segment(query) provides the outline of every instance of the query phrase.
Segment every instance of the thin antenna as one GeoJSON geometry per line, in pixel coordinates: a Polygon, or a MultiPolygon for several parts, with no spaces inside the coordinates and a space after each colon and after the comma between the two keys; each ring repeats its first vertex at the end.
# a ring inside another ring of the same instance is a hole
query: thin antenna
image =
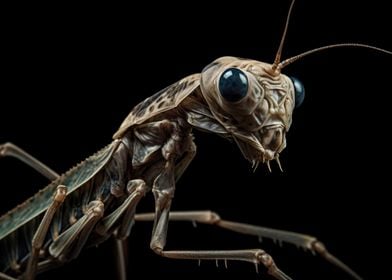
{"type": "Polygon", "coordinates": [[[391,55],[392,55],[392,52],[385,49],[380,48],[369,45],[356,43],[343,43],[339,44],[334,44],[321,47],[317,48],[304,52],[300,54],[287,59],[281,62],[277,65],[277,69],[280,71],[281,69],[294,62],[308,55],[322,51],[334,48],[350,47],[365,48],[374,50],[391,55]]]}
{"type": "Polygon", "coordinates": [[[275,57],[274,63],[272,65],[272,70],[274,71],[277,69],[280,62],[283,48],[284,43],[288,28],[290,18],[292,9],[294,5],[295,1],[296,0],[292,0],[288,13],[286,20],[284,31],[283,33],[279,47],[275,57]]]}

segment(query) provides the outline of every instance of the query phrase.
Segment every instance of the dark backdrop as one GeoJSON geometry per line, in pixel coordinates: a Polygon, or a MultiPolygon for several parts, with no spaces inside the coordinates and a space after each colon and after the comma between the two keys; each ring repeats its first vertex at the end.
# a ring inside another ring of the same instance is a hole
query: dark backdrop
{"type": "MultiPolygon", "coordinates": [[[[50,7],[44,6],[18,6],[6,11],[8,17],[4,18],[1,55],[2,75],[0,107],[0,142],[11,141],[22,147],[59,172],[64,171],[111,141],[111,136],[132,107],[153,93],[187,75],[199,71],[218,56],[231,55],[271,62],[279,42],[289,2],[281,0],[252,2],[220,3],[217,8],[202,2],[157,5],[152,3],[130,6],[103,5],[50,7]]],[[[385,229],[389,222],[387,189],[389,184],[390,139],[388,135],[390,115],[388,96],[391,92],[390,75],[391,57],[367,50],[353,49],[340,49],[314,55],[286,68],[284,72],[297,77],[305,84],[307,95],[303,106],[295,112],[293,125],[288,136],[288,146],[281,159],[285,172],[281,173],[274,163],[272,175],[263,166],[254,174],[235,146],[215,136],[195,132],[198,154],[178,185],[173,210],[213,209],[228,219],[301,232],[317,236],[337,255],[367,279],[377,279],[374,274],[383,273],[381,251],[387,251],[389,243],[385,229]]],[[[384,1],[299,1],[295,7],[284,51],[284,58],[308,49],[336,42],[364,42],[392,50],[389,9],[384,1]]],[[[190,223],[170,224],[167,249],[228,249],[262,247],[269,251],[284,270],[295,279],[350,279],[321,259],[287,244],[281,248],[267,240],[260,245],[256,238],[242,236],[204,225],[194,229],[190,223]]],[[[215,267],[215,262],[203,262],[199,268],[196,261],[166,260],[154,255],[149,249],[151,224],[136,224],[129,243],[129,279],[160,277],[171,279],[211,277],[225,279],[231,276],[247,279],[259,279],[266,276],[255,274],[253,265],[229,262],[229,269],[215,267]]],[[[46,180],[22,164],[12,159],[1,159],[0,164],[1,212],[5,212],[46,184],[46,180]]],[[[115,279],[114,259],[109,242],[97,248],[86,250],[79,259],[62,268],[42,275],[39,279],[84,279],[88,277],[99,279],[115,279]]],[[[143,212],[154,209],[150,195],[140,207],[143,212]]]]}

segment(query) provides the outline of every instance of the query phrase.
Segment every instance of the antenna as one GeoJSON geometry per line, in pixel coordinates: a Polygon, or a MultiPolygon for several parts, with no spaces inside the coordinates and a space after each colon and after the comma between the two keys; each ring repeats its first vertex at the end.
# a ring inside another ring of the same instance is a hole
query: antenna
{"type": "Polygon", "coordinates": [[[292,63],[308,55],[322,51],[334,48],[350,47],[363,48],[371,49],[380,52],[392,55],[392,52],[385,49],[384,49],[369,45],[357,43],[343,43],[339,44],[334,44],[321,47],[310,50],[297,55],[287,59],[281,62],[277,65],[275,69],[278,69],[279,71],[283,68],[292,63]]]}
{"type": "Polygon", "coordinates": [[[296,0],[292,0],[288,13],[286,20],[285,26],[281,40],[278,50],[276,54],[274,62],[272,65],[272,69],[275,73],[276,68],[277,69],[281,59],[281,56],[285,39],[287,32],[290,18],[292,9],[294,5],[295,1],[296,0]]]}

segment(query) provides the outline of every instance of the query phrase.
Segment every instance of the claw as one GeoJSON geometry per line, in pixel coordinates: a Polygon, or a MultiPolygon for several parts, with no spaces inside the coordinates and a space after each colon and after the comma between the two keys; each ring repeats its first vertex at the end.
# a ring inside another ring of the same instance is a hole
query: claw
{"type": "Polygon", "coordinates": [[[269,171],[271,173],[272,172],[270,164],[270,163],[269,159],[266,163],[269,171]]]}
{"type": "Polygon", "coordinates": [[[253,172],[255,172],[259,165],[259,161],[255,161],[255,162],[252,167],[253,168],[253,172]]]}
{"type": "Polygon", "coordinates": [[[280,157],[276,157],[275,159],[278,165],[281,172],[284,172],[281,165],[279,158],[280,157]]]}
{"type": "Polygon", "coordinates": [[[312,245],[312,250],[320,255],[325,259],[348,274],[353,278],[357,280],[363,280],[363,278],[361,277],[348,266],[340,260],[328,252],[328,251],[323,244],[319,241],[315,241],[312,245]]]}

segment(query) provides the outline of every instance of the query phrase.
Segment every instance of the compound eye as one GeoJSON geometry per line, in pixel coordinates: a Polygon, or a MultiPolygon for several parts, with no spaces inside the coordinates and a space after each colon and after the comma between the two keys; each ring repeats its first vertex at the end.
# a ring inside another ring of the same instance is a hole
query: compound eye
{"type": "Polygon", "coordinates": [[[240,100],[246,96],[248,91],[248,81],[247,77],[244,72],[236,68],[230,68],[225,70],[220,77],[218,86],[221,96],[227,101],[232,102],[236,102],[240,100]]]}
{"type": "Polygon", "coordinates": [[[298,108],[303,103],[305,96],[305,90],[303,85],[298,79],[294,77],[290,77],[290,78],[293,83],[295,91],[295,108],[298,108]]]}

